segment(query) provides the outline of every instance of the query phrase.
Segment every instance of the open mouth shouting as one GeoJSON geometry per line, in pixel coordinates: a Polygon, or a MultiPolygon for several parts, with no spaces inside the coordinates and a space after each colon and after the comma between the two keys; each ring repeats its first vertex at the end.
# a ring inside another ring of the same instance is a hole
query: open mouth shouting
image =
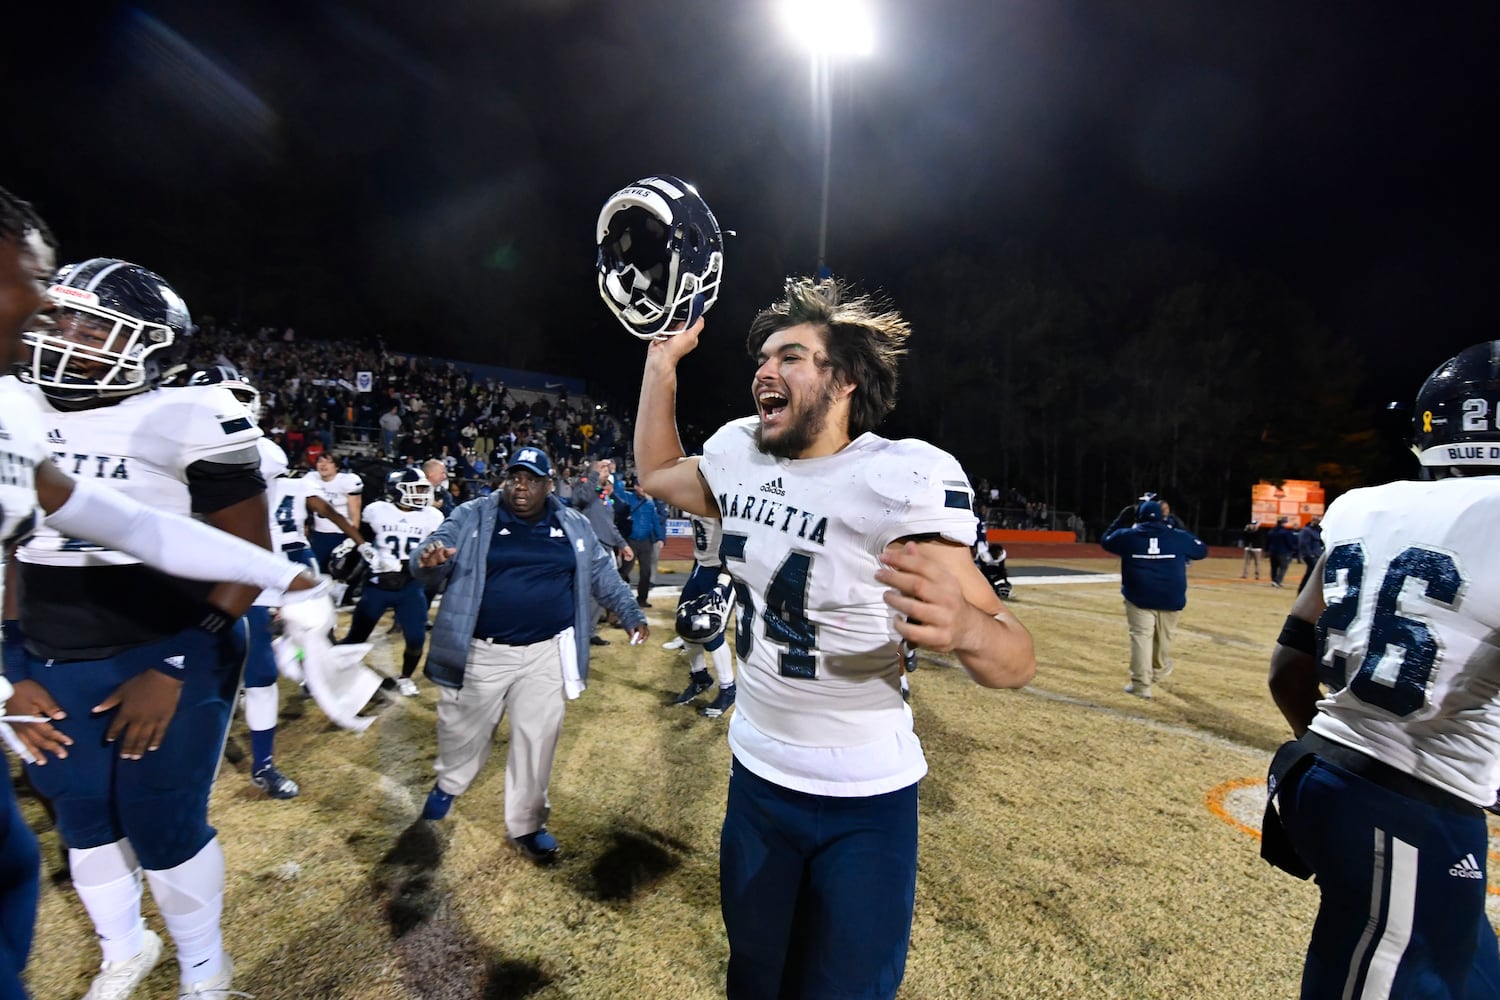
{"type": "Polygon", "coordinates": [[[763,428],[774,428],[779,426],[784,420],[789,409],[789,400],[787,396],[774,390],[762,390],[757,393],[756,398],[763,428]]]}

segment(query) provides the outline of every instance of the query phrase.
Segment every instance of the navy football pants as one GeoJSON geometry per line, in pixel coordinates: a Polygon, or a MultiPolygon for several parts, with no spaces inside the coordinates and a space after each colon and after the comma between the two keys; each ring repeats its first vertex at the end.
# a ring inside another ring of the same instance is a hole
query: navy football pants
{"type": "Polygon", "coordinates": [[[0,1000],[25,1000],[26,995],[19,975],[25,965],[32,939],[40,887],[40,856],[35,836],[21,817],[7,773],[4,802],[0,802],[0,1000]]]}
{"type": "Polygon", "coordinates": [[[1299,856],[1315,871],[1322,898],[1305,960],[1302,998],[1500,997],[1500,947],[1485,912],[1487,831],[1483,817],[1440,807],[1395,792],[1319,758],[1293,785],[1278,792],[1282,822],[1299,856]]]}
{"type": "Polygon", "coordinates": [[[727,993],[731,1000],[806,997],[833,1000],[894,997],[903,977],[913,912],[917,863],[917,785],[880,795],[848,798],[812,795],[790,790],[758,777],[734,760],[721,839],[721,906],[730,948],[727,993]]]}
{"type": "Polygon", "coordinates": [[[173,638],[137,647],[112,657],[93,661],[44,661],[28,654],[30,677],[45,687],[68,715],[54,726],[74,739],[66,759],[50,758],[44,767],[29,765],[28,775],[39,793],[52,800],[63,840],[71,848],[97,847],[128,838],[144,869],[170,869],[195,856],[216,833],[207,821],[208,798],[219,763],[244,660],[246,626],[241,622],[222,634],[216,669],[198,665],[182,671],[183,684],[177,708],[158,750],[147,752],[139,761],[119,760],[119,747],[104,740],[116,711],[96,715],[90,710],[130,678],[175,654],[181,645],[173,638]]]}

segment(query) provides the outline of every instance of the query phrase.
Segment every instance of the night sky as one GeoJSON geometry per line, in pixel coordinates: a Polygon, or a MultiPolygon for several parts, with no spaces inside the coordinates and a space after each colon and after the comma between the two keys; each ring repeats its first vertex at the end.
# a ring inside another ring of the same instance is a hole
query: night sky
{"type": "MultiPolygon", "coordinates": [[[[60,235],[63,257],[125,256],[158,270],[178,287],[198,315],[286,326],[313,337],[380,335],[397,348],[586,376],[599,391],[633,393],[641,349],[604,310],[593,287],[593,226],[604,197],[637,176],[666,171],[694,181],[733,238],[704,354],[749,381],[740,345],[750,315],[777,294],[784,275],[815,268],[821,151],[813,124],[808,55],[785,36],[772,0],[436,0],[426,3],[141,3],[29,8],[34,32],[6,32],[3,93],[12,112],[0,183],[37,203],[60,235]]],[[[1073,2],[1066,0],[880,0],[875,54],[836,66],[828,263],[871,287],[899,287],[912,266],[948,250],[1022,243],[1091,269],[1154,239],[1187,246],[1281,278],[1331,328],[1367,353],[1368,397],[1406,398],[1436,362],[1494,333],[1497,203],[1490,135],[1496,124],[1498,8],[1492,4],[1073,2]]],[[[1317,382],[1288,342],[1285,395],[1290,404],[1317,382]]]]}

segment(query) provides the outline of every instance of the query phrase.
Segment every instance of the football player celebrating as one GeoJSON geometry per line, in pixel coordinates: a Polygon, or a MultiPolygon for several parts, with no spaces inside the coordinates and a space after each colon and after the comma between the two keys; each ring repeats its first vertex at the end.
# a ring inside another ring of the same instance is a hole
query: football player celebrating
{"type": "MultiPolygon", "coordinates": [[[[310,589],[317,581],[261,549],[193,520],[155,510],[91,480],[73,480],[54,467],[41,416],[32,398],[9,377],[0,380],[0,536],[8,546],[35,526],[37,508],[49,515],[49,523],[73,537],[82,538],[126,552],[169,574],[208,580],[229,580],[279,590],[289,585],[305,597],[327,591],[310,589]]],[[[20,333],[41,306],[53,271],[53,241],[46,227],[29,206],[0,187],[0,369],[8,369],[20,358],[20,333]]],[[[29,949],[39,887],[38,857],[33,836],[20,817],[8,787],[0,811],[0,996],[25,996],[19,977],[29,949]]],[[[20,756],[43,766],[49,755],[66,756],[72,740],[61,723],[66,716],[43,687],[25,679],[24,637],[15,621],[5,621],[3,651],[9,677],[0,678],[0,711],[40,720],[16,726],[13,735],[20,756]]],[[[240,610],[244,606],[225,601],[219,609],[240,610]]],[[[209,601],[224,601],[224,592],[215,592],[209,601]]],[[[321,598],[327,612],[332,610],[326,597],[321,598]]]]}
{"type": "Polygon", "coordinates": [[[439,528],[445,519],[433,505],[434,487],[422,472],[408,467],[395,481],[396,503],[380,500],[365,508],[364,520],[374,541],[360,545],[360,552],[371,572],[353,614],[349,633],[340,642],[344,644],[364,643],[386,610],[393,608],[405,640],[401,672],[397,687],[408,698],[419,693],[413,675],[422,656],[426,640],[428,602],[423,584],[414,578],[407,565],[408,558],[423,540],[439,528]]]}
{"type": "MultiPolygon", "coordinates": [[[[142,870],[175,943],[185,992],[229,989],[233,969],[220,934],[224,857],[207,816],[208,799],[239,679],[244,633],[236,621],[261,588],[236,584],[201,585],[149,568],[118,545],[87,542],[68,520],[54,516],[21,543],[12,562],[25,586],[15,643],[7,642],[7,674],[21,673],[16,699],[51,707],[53,738],[17,732],[54,759],[29,765],[32,783],[54,802],[60,834],[69,846],[72,877],[104,950],[104,963],[88,997],[126,997],[160,959],[161,941],[141,920],[142,870]]],[[[33,353],[21,371],[51,458],[64,471],[176,515],[199,514],[212,525],[267,547],[267,513],[254,442],[260,432],[241,403],[219,386],[161,389],[190,326],[187,308],[173,288],[155,273],[120,260],[96,259],[62,268],[49,291],[50,309],[24,336],[33,353]]]]}
{"type": "MultiPolygon", "coordinates": [[[[244,713],[251,740],[251,782],[274,799],[291,799],[299,794],[300,786],[274,764],[275,735],[280,706],[277,661],[272,647],[271,616],[275,596],[263,594],[246,613],[248,644],[244,674],[244,713]]],[[[362,541],[356,529],[320,496],[309,495],[306,477],[285,477],[289,465],[283,448],[264,436],[256,439],[260,473],[266,484],[270,534],[273,549],[288,559],[312,568],[315,564],[303,529],[309,509],[330,521],[357,544],[362,541]]],[[[188,380],[188,385],[221,385],[245,405],[258,424],[260,417],[260,393],[235,368],[219,365],[195,372],[188,380]]]]}
{"type": "Polygon", "coordinates": [[[718,519],[692,516],[695,565],[682,589],[677,610],[677,629],[690,653],[690,683],[672,702],[677,705],[688,704],[713,685],[705,660],[711,657],[720,690],[714,700],[699,711],[705,717],[718,718],[730,710],[735,702],[735,677],[733,656],[725,640],[725,627],[734,602],[727,574],[723,578],[719,553],[721,523],[718,519]]]}
{"type": "MultiPolygon", "coordinates": [[[[693,297],[670,285],[653,295],[690,326],[652,341],[648,349],[635,434],[636,465],[646,491],[693,514],[722,518],[724,568],[732,575],[739,609],[736,637],[740,692],[728,732],[733,761],[721,846],[721,905],[730,947],[728,996],[894,996],[903,976],[914,900],[917,863],[917,784],[927,766],[899,687],[902,641],[953,654],[975,680],[989,687],[1022,687],[1035,673],[1031,635],[1005,609],[972,561],[972,488],[955,458],[921,441],[881,439],[872,430],[894,406],[898,363],[909,329],[904,319],[865,298],[849,298],[837,280],[789,280],[784,298],[754,318],[746,345],[756,364],[751,389],[757,415],[727,423],[707,441],[701,457],[686,457],[677,433],[675,407],[678,362],[696,346],[703,325],[693,297]]],[[[677,231],[708,223],[707,207],[657,192],[677,231]]],[[[674,274],[693,268],[686,239],[666,248],[673,265],[649,273],[674,274]]]]}
{"type": "Polygon", "coordinates": [[[1268,685],[1297,738],[1273,759],[1262,851],[1267,860],[1303,878],[1316,874],[1321,900],[1303,967],[1302,997],[1500,997],[1500,947],[1485,911],[1488,835],[1483,809],[1493,803],[1500,776],[1500,592],[1491,565],[1500,537],[1500,340],[1472,346],[1433,371],[1415,398],[1414,444],[1423,479],[1350,491],[1330,505],[1322,522],[1326,550],[1312,572],[1317,583],[1299,592],[1272,658],[1268,685]]]}
{"type": "MultiPolygon", "coordinates": [[[[363,481],[356,473],[340,471],[339,460],[333,452],[325,451],[315,460],[315,469],[304,476],[309,485],[308,496],[318,495],[351,524],[359,524],[361,519],[363,481]]],[[[313,531],[310,538],[314,554],[323,572],[329,572],[331,554],[341,541],[343,534],[337,523],[314,512],[313,531]]]]}

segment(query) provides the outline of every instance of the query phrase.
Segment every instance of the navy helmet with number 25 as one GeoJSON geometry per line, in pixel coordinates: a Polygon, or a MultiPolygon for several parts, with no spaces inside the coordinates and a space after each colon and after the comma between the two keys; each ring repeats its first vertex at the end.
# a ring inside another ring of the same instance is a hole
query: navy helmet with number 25
{"type": "Polygon", "coordinates": [[[1473,345],[1441,365],[1427,379],[1419,391],[1414,406],[1412,448],[1427,475],[1434,476],[1471,474],[1495,474],[1500,464],[1500,339],[1473,345]]]}
{"type": "Polygon", "coordinates": [[[665,337],[691,325],[712,306],[717,297],[723,269],[724,237],[712,212],[693,186],[668,174],[644,178],[614,193],[603,206],[597,224],[597,280],[601,296],[610,310],[631,333],[645,341],[665,337]]]}

